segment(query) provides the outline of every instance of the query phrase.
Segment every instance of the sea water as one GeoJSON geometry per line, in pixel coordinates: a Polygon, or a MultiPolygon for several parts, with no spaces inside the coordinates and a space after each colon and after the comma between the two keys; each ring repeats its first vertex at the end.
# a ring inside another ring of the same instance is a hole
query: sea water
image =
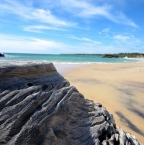
{"type": "Polygon", "coordinates": [[[16,53],[5,53],[5,57],[0,57],[0,60],[29,60],[42,61],[46,61],[51,62],[55,64],[84,64],[101,63],[118,63],[135,62],[139,62],[143,60],[136,59],[120,58],[103,58],[102,55],[88,55],[78,54],[80,55],[74,54],[58,54],[60,55],[52,54],[32,54],[16,53]]]}

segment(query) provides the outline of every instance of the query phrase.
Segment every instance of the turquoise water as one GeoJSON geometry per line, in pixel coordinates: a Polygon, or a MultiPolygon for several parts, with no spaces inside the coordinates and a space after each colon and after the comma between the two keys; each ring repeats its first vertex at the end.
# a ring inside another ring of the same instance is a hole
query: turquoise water
{"type": "Polygon", "coordinates": [[[5,53],[5,56],[7,57],[0,57],[0,60],[31,60],[42,61],[46,61],[54,63],[67,64],[82,64],[99,63],[118,63],[135,62],[139,62],[143,60],[140,60],[136,59],[120,58],[102,58],[102,56],[86,55],[70,55],[62,54],[58,55],[52,54],[30,54],[14,53],[5,53]]]}

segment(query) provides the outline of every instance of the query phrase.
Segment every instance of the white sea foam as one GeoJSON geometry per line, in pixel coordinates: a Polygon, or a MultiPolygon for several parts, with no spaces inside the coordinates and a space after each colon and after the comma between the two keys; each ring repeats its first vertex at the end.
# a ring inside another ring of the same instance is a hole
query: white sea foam
{"type": "Polygon", "coordinates": [[[139,62],[144,62],[144,58],[130,58],[126,57],[124,59],[132,60],[141,61],[139,62]]]}
{"type": "Polygon", "coordinates": [[[8,58],[18,58],[20,56],[9,55],[11,54],[5,54],[5,57],[8,58]]]}

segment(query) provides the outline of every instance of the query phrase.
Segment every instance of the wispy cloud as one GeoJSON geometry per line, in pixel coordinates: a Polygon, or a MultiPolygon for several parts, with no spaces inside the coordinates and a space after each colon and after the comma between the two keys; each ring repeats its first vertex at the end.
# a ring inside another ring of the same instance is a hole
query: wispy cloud
{"type": "Polygon", "coordinates": [[[42,39],[34,37],[29,37],[10,35],[0,34],[0,40],[1,48],[1,52],[13,52],[30,53],[34,53],[32,52],[41,53],[80,53],[92,52],[90,53],[96,52],[96,47],[101,47],[102,43],[100,42],[94,41],[90,39],[86,38],[74,38],[72,39],[77,39],[83,42],[76,45],[68,44],[60,42],[44,39],[42,39]]]}
{"type": "Polygon", "coordinates": [[[128,51],[126,52],[131,52],[135,51],[139,52],[143,52],[143,48],[144,44],[141,40],[142,39],[139,39],[132,35],[128,34],[118,34],[120,35],[116,35],[112,38],[114,38],[116,44],[120,47],[121,47],[125,48],[125,52],[128,51]]]}
{"type": "Polygon", "coordinates": [[[109,19],[114,22],[127,25],[134,27],[138,27],[132,20],[128,18],[121,12],[115,12],[114,14],[110,13],[108,15],[108,19],[109,19]]]}
{"type": "Polygon", "coordinates": [[[114,39],[119,40],[125,42],[131,38],[129,36],[121,35],[116,35],[115,34],[114,39]]]}
{"type": "Polygon", "coordinates": [[[71,0],[64,0],[66,1],[61,0],[61,5],[62,3],[65,7],[64,8],[68,11],[72,13],[79,15],[77,16],[86,17],[91,17],[95,15],[103,15],[101,16],[107,15],[107,13],[111,8],[112,7],[108,5],[98,6],[91,5],[91,4],[85,1],[79,0],[81,1],[71,0]]]}
{"type": "Polygon", "coordinates": [[[114,46],[107,46],[101,45],[94,43],[89,42],[89,40],[84,38],[84,40],[88,40],[87,43],[80,43],[76,45],[72,45],[49,40],[34,38],[36,37],[27,37],[11,35],[6,35],[0,34],[0,44],[2,44],[1,47],[1,52],[7,52],[32,53],[53,53],[101,53],[105,52],[114,51],[114,46]]]}
{"type": "MultiPolygon", "coordinates": [[[[143,47],[137,47],[136,45],[134,46],[133,44],[129,45],[131,44],[128,45],[132,47],[128,47],[128,49],[126,45],[117,45],[117,47],[114,45],[108,45],[96,43],[91,43],[88,38],[81,38],[81,43],[75,44],[68,44],[50,40],[37,38],[33,37],[26,37],[22,36],[8,35],[0,34],[0,42],[1,46],[0,50],[1,52],[26,53],[41,53],[45,54],[46,53],[51,54],[70,53],[117,53],[121,51],[122,52],[129,52],[137,49],[142,51],[143,49],[143,47]],[[130,48],[134,47],[133,48],[133,49],[130,48]]],[[[119,36],[116,36],[115,39],[116,39],[124,40],[128,38],[123,38],[119,36]]]]}
{"type": "Polygon", "coordinates": [[[109,33],[111,29],[110,28],[106,28],[104,29],[100,32],[97,32],[101,35],[104,35],[105,37],[109,37],[109,33]]]}
{"type": "Polygon", "coordinates": [[[9,35],[0,34],[0,41],[1,47],[1,51],[6,52],[11,52],[32,53],[36,51],[38,53],[50,53],[54,50],[59,50],[55,52],[64,51],[65,51],[66,46],[65,44],[50,40],[41,39],[33,37],[25,37],[21,36],[9,35]]]}
{"type": "Polygon", "coordinates": [[[141,40],[136,38],[132,35],[123,35],[119,34],[121,35],[116,35],[115,34],[114,39],[122,43],[132,44],[136,44],[141,43],[141,40]]]}
{"type": "Polygon", "coordinates": [[[106,28],[102,30],[102,32],[106,33],[110,32],[110,28],[106,28]]]}
{"type": "MultiPolygon", "coordinates": [[[[64,15],[64,11],[68,12],[68,14],[72,14],[72,16],[76,17],[80,17],[85,19],[90,18],[96,18],[94,19],[101,17],[108,19],[116,23],[127,25],[134,27],[138,27],[135,23],[123,13],[121,11],[115,10],[114,6],[110,3],[108,4],[104,3],[100,4],[99,3],[94,1],[95,2],[83,0],[76,1],[78,0],[57,0],[57,3],[48,1],[47,0],[45,8],[44,5],[45,1],[40,2],[43,3],[43,8],[41,7],[37,8],[32,5],[27,5],[19,1],[13,0],[2,0],[0,6],[0,12],[4,14],[13,14],[22,18],[26,20],[35,21],[38,23],[44,23],[50,25],[62,27],[76,27],[78,24],[76,22],[68,21],[61,15],[63,18],[58,17],[58,15],[54,15],[53,11],[57,11],[59,8],[64,15]],[[51,8],[51,5],[53,5],[53,8],[51,8]]],[[[33,3],[35,2],[37,1],[33,1],[33,3]]]]}
{"type": "Polygon", "coordinates": [[[82,17],[85,18],[92,18],[103,17],[108,19],[116,23],[123,24],[135,27],[138,27],[132,20],[128,18],[120,11],[116,11],[114,10],[112,5],[108,4],[98,5],[94,4],[96,5],[87,2],[87,1],[82,0],[76,1],[78,0],[64,0],[66,1],[61,0],[61,4],[64,6],[62,7],[66,9],[65,10],[75,15],[76,16],[82,17]]]}
{"type": "Polygon", "coordinates": [[[58,27],[52,26],[38,25],[34,25],[30,26],[26,26],[22,28],[24,29],[22,30],[31,32],[42,33],[43,31],[44,30],[53,30],[62,31],[66,31],[63,29],[58,27]]]}
{"type": "Polygon", "coordinates": [[[80,38],[73,36],[69,36],[70,38],[82,41],[93,43],[98,44],[103,44],[101,42],[89,39],[90,38],[86,38],[84,37],[80,38]]]}
{"type": "Polygon", "coordinates": [[[25,6],[25,5],[17,1],[11,0],[2,0],[0,7],[0,11],[4,13],[4,14],[9,13],[14,14],[27,20],[34,20],[40,23],[45,23],[56,26],[65,26],[63,27],[71,26],[75,26],[76,24],[77,23],[68,22],[57,17],[53,15],[49,9],[45,10],[46,9],[40,9],[32,7],[25,6]]]}

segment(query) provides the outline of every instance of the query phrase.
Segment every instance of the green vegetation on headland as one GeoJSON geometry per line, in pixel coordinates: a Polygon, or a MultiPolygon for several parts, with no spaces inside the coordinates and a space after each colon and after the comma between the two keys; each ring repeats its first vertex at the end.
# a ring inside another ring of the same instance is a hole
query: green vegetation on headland
{"type": "Polygon", "coordinates": [[[119,53],[117,54],[105,54],[104,53],[103,58],[125,58],[123,57],[132,58],[144,58],[144,53],[119,53]]]}
{"type": "Polygon", "coordinates": [[[140,53],[134,52],[136,53],[125,53],[111,54],[60,54],[63,55],[79,55],[83,56],[81,55],[86,56],[84,55],[91,56],[100,56],[104,58],[126,58],[124,57],[129,58],[144,58],[144,53],[140,53]]]}

